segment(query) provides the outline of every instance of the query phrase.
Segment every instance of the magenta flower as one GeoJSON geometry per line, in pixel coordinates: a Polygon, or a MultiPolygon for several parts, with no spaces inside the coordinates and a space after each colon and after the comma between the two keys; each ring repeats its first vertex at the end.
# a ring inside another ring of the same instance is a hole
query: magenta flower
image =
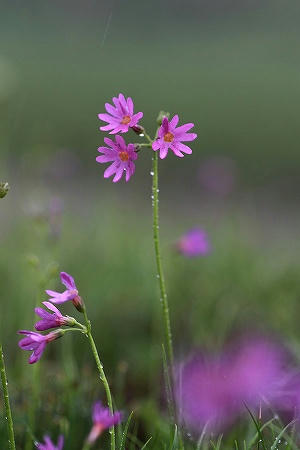
{"type": "Polygon", "coordinates": [[[138,156],[135,150],[134,144],[128,144],[128,147],[124,140],[120,135],[116,135],[114,143],[110,138],[104,138],[104,142],[110,147],[99,147],[98,151],[104,154],[97,157],[96,161],[100,163],[112,162],[112,164],[106,169],[104,173],[104,177],[107,178],[114,175],[113,182],[118,182],[121,178],[125,170],[126,173],[126,182],[128,182],[130,178],[133,174],[135,170],[135,164],[132,162],[137,159],[138,156]]]}
{"type": "Polygon", "coordinates": [[[192,123],[188,123],[176,128],[179,120],[179,116],[175,115],[170,122],[167,117],[163,118],[161,127],[159,128],[158,135],[157,139],[153,143],[151,148],[155,151],[160,150],[160,158],[163,159],[167,156],[169,148],[173,151],[175,155],[179,157],[183,157],[184,153],[191,154],[192,152],[191,148],[181,142],[192,141],[197,138],[197,134],[193,133],[186,133],[195,125],[192,123]]]}
{"type": "Polygon", "coordinates": [[[40,307],[35,308],[36,313],[41,319],[35,325],[35,329],[38,331],[42,331],[47,330],[53,328],[60,327],[64,325],[70,326],[74,326],[76,320],[67,316],[63,316],[59,310],[51,303],[46,301],[42,303],[50,310],[53,314],[40,307]]]}
{"type": "Polygon", "coordinates": [[[179,252],[188,257],[204,256],[211,252],[211,246],[206,232],[200,228],[196,228],[189,231],[184,235],[180,239],[177,243],[177,248],[179,252]]]}
{"type": "Polygon", "coordinates": [[[193,358],[179,369],[177,374],[176,391],[177,405],[181,419],[189,429],[200,435],[204,426],[213,431],[218,432],[233,424],[235,420],[243,414],[247,413],[245,404],[251,409],[265,408],[278,404],[279,392],[283,392],[286,376],[286,371],[284,366],[286,362],[285,353],[276,345],[265,338],[252,338],[242,340],[239,345],[226,350],[220,355],[215,356],[207,355],[202,355],[193,358]]]}
{"type": "Polygon", "coordinates": [[[92,417],[93,422],[93,426],[89,435],[87,439],[88,443],[91,444],[95,442],[105,429],[109,428],[121,422],[122,417],[121,412],[117,411],[112,415],[107,407],[103,407],[102,403],[99,401],[93,404],[93,408],[92,417]]]}
{"type": "Polygon", "coordinates": [[[114,97],[113,99],[114,107],[108,103],[105,104],[105,106],[107,113],[98,115],[99,119],[109,124],[99,128],[103,131],[109,131],[110,129],[110,134],[123,133],[128,132],[129,128],[135,127],[138,123],[139,120],[143,117],[143,113],[141,112],[134,114],[134,105],[130,96],[126,100],[123,94],[119,94],[118,98],[114,97]]]}
{"type": "Polygon", "coordinates": [[[19,347],[24,350],[33,351],[29,359],[30,364],[36,363],[40,359],[47,344],[52,341],[59,338],[64,334],[63,330],[59,330],[53,331],[46,335],[41,334],[36,332],[24,330],[21,330],[17,333],[26,335],[27,336],[19,341],[19,347]]]}
{"type": "Polygon", "coordinates": [[[38,443],[37,445],[37,449],[40,450],[63,450],[64,438],[61,434],[58,439],[57,445],[54,445],[51,440],[49,436],[44,436],[44,444],[42,443],[38,443]]]}
{"type": "Polygon", "coordinates": [[[80,297],[74,280],[72,276],[64,272],[60,273],[61,282],[65,285],[67,289],[62,293],[50,290],[46,290],[46,293],[50,296],[49,301],[55,304],[60,304],[65,302],[71,300],[76,308],[82,313],[83,306],[81,297],[80,297]]]}

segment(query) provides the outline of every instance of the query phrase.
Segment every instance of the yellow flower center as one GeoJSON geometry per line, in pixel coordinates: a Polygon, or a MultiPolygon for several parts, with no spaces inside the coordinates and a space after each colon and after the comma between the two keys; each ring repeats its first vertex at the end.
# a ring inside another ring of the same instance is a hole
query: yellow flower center
{"type": "Polygon", "coordinates": [[[120,151],[119,154],[120,159],[124,162],[127,162],[129,158],[128,152],[126,151],[120,151]]]}
{"type": "Polygon", "coordinates": [[[125,115],[122,120],[121,123],[121,124],[125,124],[126,125],[130,123],[131,119],[129,115],[125,115]]]}
{"type": "Polygon", "coordinates": [[[167,142],[172,142],[174,138],[174,136],[171,132],[167,132],[164,136],[164,141],[167,142]]]}

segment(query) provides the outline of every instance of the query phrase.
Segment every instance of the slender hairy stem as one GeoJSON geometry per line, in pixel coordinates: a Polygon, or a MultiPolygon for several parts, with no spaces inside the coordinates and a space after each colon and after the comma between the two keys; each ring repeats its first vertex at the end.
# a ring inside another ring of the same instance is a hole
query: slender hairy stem
{"type": "Polygon", "coordinates": [[[4,398],[5,412],[5,416],[7,424],[8,437],[9,437],[8,441],[10,450],[16,450],[14,435],[13,422],[10,405],[8,389],[8,384],[6,374],[4,359],[4,357],[2,349],[2,345],[0,343],[0,365],[1,381],[3,392],[4,398]]]}
{"type": "Polygon", "coordinates": [[[169,309],[164,276],[162,265],[161,254],[160,249],[159,226],[159,216],[158,195],[159,191],[158,186],[158,152],[153,152],[153,161],[152,174],[153,178],[152,187],[153,215],[153,234],[157,271],[157,277],[159,282],[160,292],[160,298],[162,306],[163,312],[164,328],[168,361],[171,371],[172,372],[174,356],[173,358],[173,352],[172,335],[170,321],[169,309]]]}
{"type": "MultiPolygon", "coordinates": [[[[86,332],[86,336],[88,337],[89,341],[94,357],[99,373],[100,378],[103,383],[106,394],[108,407],[112,416],[113,414],[113,407],[112,398],[109,385],[101,362],[99,356],[91,331],[91,324],[88,318],[85,306],[83,306],[83,312],[86,324],[87,331],[86,332]]],[[[111,450],[115,450],[116,443],[115,442],[115,430],[113,425],[109,430],[111,438],[111,450]]]]}

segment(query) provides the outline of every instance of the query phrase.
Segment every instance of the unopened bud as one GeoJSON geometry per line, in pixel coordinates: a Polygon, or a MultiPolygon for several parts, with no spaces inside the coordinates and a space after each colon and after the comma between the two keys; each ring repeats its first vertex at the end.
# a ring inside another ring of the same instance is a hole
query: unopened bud
{"type": "Polygon", "coordinates": [[[83,311],[83,302],[80,296],[78,294],[73,300],[72,298],[72,302],[75,307],[78,311],[82,313],[83,311]]]}
{"type": "Polygon", "coordinates": [[[7,194],[10,188],[8,183],[6,182],[1,182],[0,185],[0,198],[4,198],[7,194]]]}
{"type": "Polygon", "coordinates": [[[134,132],[139,135],[143,135],[145,130],[144,129],[142,126],[136,125],[132,127],[131,127],[134,132]]]}
{"type": "Polygon", "coordinates": [[[169,118],[170,117],[170,113],[169,112],[161,111],[160,111],[158,115],[156,120],[157,120],[158,125],[161,125],[162,123],[163,118],[165,117],[169,118]]]}

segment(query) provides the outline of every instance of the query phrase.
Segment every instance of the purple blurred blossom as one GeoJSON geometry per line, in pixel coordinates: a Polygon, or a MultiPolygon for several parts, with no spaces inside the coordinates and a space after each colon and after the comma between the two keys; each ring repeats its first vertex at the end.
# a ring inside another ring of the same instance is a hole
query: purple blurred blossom
{"type": "Polygon", "coordinates": [[[124,95],[120,93],[118,97],[113,97],[114,106],[108,103],[105,104],[106,113],[98,115],[99,119],[109,124],[101,127],[100,126],[100,130],[105,131],[109,131],[109,134],[124,133],[128,132],[129,128],[135,127],[143,116],[143,113],[141,112],[134,114],[134,106],[131,96],[125,99],[124,95]]]}
{"type": "Polygon", "coordinates": [[[190,230],[181,237],[177,242],[176,246],[179,252],[188,257],[205,256],[211,252],[211,245],[207,233],[203,229],[199,228],[195,228],[190,230]]]}
{"type": "Polygon", "coordinates": [[[121,422],[122,418],[121,412],[117,411],[112,415],[110,412],[109,408],[103,406],[101,402],[99,401],[94,403],[93,408],[92,414],[93,426],[87,439],[88,443],[92,444],[95,442],[105,429],[109,428],[121,422]]]}
{"type": "Polygon", "coordinates": [[[35,325],[35,329],[38,331],[44,331],[53,328],[60,327],[65,325],[72,326],[75,324],[75,319],[67,316],[63,316],[61,313],[52,303],[46,301],[42,303],[50,310],[54,313],[50,313],[44,309],[39,307],[35,308],[35,312],[41,319],[35,325]]]}
{"type": "Polygon", "coordinates": [[[278,394],[283,386],[286,373],[284,369],[285,359],[285,354],[278,346],[266,339],[260,338],[249,338],[234,348],[228,349],[218,356],[202,355],[194,357],[178,369],[176,379],[176,391],[177,403],[181,419],[189,429],[200,435],[205,425],[210,431],[219,432],[229,426],[246,410],[245,405],[253,409],[263,408],[270,404],[275,404],[278,394]]]}
{"type": "Polygon", "coordinates": [[[36,363],[40,359],[47,344],[52,341],[59,338],[63,335],[63,330],[57,330],[53,331],[48,334],[44,335],[36,332],[24,330],[21,330],[17,333],[26,335],[26,337],[20,340],[18,344],[21,349],[31,351],[33,352],[29,358],[29,363],[31,364],[36,363]]]}
{"type": "Polygon", "coordinates": [[[179,117],[180,116],[176,115],[169,121],[167,117],[163,118],[161,127],[159,128],[158,135],[157,139],[153,143],[151,148],[155,151],[160,150],[160,158],[164,159],[167,155],[170,148],[177,157],[183,157],[184,153],[191,154],[192,152],[191,148],[181,142],[196,140],[197,134],[193,133],[186,133],[195,125],[192,123],[188,123],[181,126],[177,127],[179,121],[179,117]]]}
{"type": "Polygon", "coordinates": [[[67,289],[62,293],[50,290],[44,291],[50,296],[49,301],[55,304],[60,304],[71,300],[76,308],[80,311],[82,311],[83,304],[82,303],[81,297],[80,297],[73,277],[65,272],[60,273],[61,282],[65,285],[67,289]]]}
{"type": "Polygon", "coordinates": [[[135,145],[130,143],[127,145],[122,137],[116,134],[115,138],[115,142],[109,138],[104,138],[104,142],[109,146],[107,147],[102,146],[98,148],[98,151],[104,155],[96,157],[96,161],[99,163],[113,162],[105,171],[104,174],[104,179],[114,175],[113,182],[117,182],[121,179],[124,172],[126,172],[126,182],[128,182],[130,178],[134,173],[135,169],[135,165],[133,161],[135,161],[138,156],[135,150],[135,145]]]}
{"type": "Polygon", "coordinates": [[[208,191],[219,196],[225,197],[231,193],[234,189],[236,182],[237,168],[235,163],[232,159],[225,157],[212,157],[203,162],[200,167],[199,172],[199,180],[202,186],[208,191]]]}
{"type": "Polygon", "coordinates": [[[44,443],[38,443],[36,446],[38,450],[62,450],[63,448],[64,443],[64,439],[63,435],[60,435],[58,439],[57,445],[54,445],[49,436],[45,435],[47,436],[44,436],[44,443]]]}

